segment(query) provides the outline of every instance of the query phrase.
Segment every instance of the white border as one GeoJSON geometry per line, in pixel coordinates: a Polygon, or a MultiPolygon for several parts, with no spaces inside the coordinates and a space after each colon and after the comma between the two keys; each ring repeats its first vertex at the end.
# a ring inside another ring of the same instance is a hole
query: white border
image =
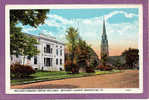
{"type": "Polygon", "coordinates": [[[71,4],[67,5],[30,5],[6,5],[5,8],[5,45],[5,63],[6,67],[5,70],[6,82],[5,80],[6,86],[6,93],[11,94],[72,94],[72,93],[74,94],[97,93],[103,94],[107,93],[121,93],[119,94],[128,93],[133,93],[131,94],[138,93],[143,93],[143,9],[141,4],[106,4],[98,5],[94,4],[90,5],[81,5],[83,4],[77,5],[70,5],[71,4]],[[10,25],[9,10],[12,9],[63,9],[61,8],[66,9],[74,9],[91,8],[89,9],[98,8],[138,8],[139,10],[139,39],[138,43],[139,51],[139,88],[82,88],[82,91],[75,91],[80,89],[79,88],[75,89],[10,89],[10,33],[10,25]],[[85,89],[95,89],[95,91],[85,91],[85,89]],[[32,90],[32,92],[30,92],[27,91],[32,90]],[[57,90],[57,92],[54,92],[54,90],[57,90]],[[71,90],[69,91],[64,91],[66,90],[71,90]],[[48,92],[48,91],[52,91],[53,92],[48,92]],[[19,92],[15,92],[15,90],[17,91],[19,92]]]}

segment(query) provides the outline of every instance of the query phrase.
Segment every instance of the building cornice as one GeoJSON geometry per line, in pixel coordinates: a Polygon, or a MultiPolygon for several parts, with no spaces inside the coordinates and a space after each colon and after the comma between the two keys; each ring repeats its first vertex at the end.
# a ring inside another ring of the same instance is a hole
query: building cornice
{"type": "Polygon", "coordinates": [[[25,33],[26,35],[39,39],[43,39],[49,41],[54,42],[58,44],[64,45],[66,44],[57,40],[56,39],[56,38],[52,36],[48,36],[44,34],[36,35],[31,34],[27,33],[25,33]]]}

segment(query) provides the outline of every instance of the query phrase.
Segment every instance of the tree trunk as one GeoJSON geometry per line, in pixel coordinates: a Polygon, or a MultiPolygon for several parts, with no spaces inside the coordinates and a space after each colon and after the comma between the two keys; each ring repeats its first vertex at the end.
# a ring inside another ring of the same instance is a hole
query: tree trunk
{"type": "Polygon", "coordinates": [[[74,63],[73,65],[74,55],[74,49],[72,44],[72,49],[71,62],[71,70],[73,75],[75,72],[74,63]]]}

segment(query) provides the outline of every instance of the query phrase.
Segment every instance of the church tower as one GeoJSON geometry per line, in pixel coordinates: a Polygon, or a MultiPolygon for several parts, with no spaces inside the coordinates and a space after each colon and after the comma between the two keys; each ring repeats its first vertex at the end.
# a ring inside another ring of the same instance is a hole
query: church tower
{"type": "Polygon", "coordinates": [[[103,20],[103,30],[101,44],[101,59],[105,56],[109,56],[108,43],[107,34],[106,36],[106,31],[105,20],[103,20]]]}

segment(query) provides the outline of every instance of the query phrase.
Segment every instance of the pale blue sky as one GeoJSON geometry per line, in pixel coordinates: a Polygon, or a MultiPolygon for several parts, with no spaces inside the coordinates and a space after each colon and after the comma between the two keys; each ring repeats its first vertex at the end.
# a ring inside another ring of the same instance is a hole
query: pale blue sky
{"type": "Polygon", "coordinates": [[[51,9],[49,13],[47,14],[48,18],[45,20],[45,24],[41,25],[37,28],[34,28],[27,25],[28,26],[23,26],[19,24],[19,26],[23,27],[23,32],[31,34],[37,35],[40,33],[48,34],[56,37],[58,40],[66,42],[65,38],[66,30],[68,27],[72,26],[76,28],[78,28],[80,36],[90,44],[91,44],[93,48],[98,49],[96,50],[100,52],[100,43],[102,31],[103,16],[105,17],[106,23],[107,34],[109,42],[109,46],[111,50],[115,50],[115,47],[119,46],[123,46],[123,50],[129,47],[137,47],[138,41],[139,24],[138,21],[139,18],[138,13],[138,9],[136,8],[98,8],[94,9],[51,9]]]}

